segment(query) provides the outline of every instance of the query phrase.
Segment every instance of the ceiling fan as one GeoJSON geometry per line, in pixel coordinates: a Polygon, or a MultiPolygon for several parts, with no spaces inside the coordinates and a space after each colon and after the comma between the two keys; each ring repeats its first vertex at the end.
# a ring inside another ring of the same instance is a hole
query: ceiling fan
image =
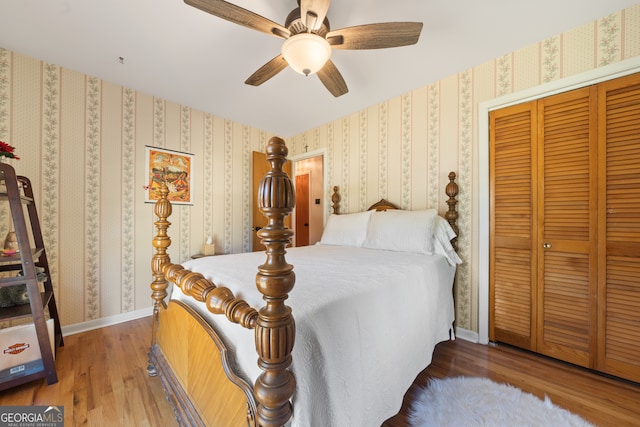
{"type": "Polygon", "coordinates": [[[404,46],[417,43],[423,24],[418,22],[392,22],[361,25],[331,31],[327,15],[331,0],[298,0],[299,7],[290,12],[283,26],[251,11],[222,0],[183,0],[189,5],[223,19],[285,40],[281,53],[254,72],[244,83],[257,86],[267,81],[289,65],[300,74],[308,75],[316,73],[323,84],[336,98],[348,92],[348,88],[341,74],[330,58],[332,49],[374,49],[404,46]]]}

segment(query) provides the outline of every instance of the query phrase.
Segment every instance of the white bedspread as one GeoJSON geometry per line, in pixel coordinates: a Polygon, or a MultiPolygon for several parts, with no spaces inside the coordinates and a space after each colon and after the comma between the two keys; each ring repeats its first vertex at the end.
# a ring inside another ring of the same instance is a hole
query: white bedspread
{"type": "MultiPolygon", "coordinates": [[[[293,352],[293,369],[297,382],[297,389],[293,399],[294,408],[293,427],[376,427],[399,411],[404,394],[418,373],[430,363],[435,344],[448,339],[454,318],[452,287],[455,270],[442,255],[426,255],[327,245],[288,249],[286,259],[294,268],[296,283],[288,301],[296,320],[296,339],[293,352]]],[[[185,263],[186,268],[200,272],[219,286],[227,286],[254,307],[262,306],[261,296],[254,285],[258,266],[266,260],[264,252],[198,258],[185,263]]],[[[254,381],[261,372],[258,367],[252,330],[247,330],[220,317],[209,314],[204,305],[184,296],[179,288],[171,297],[182,300],[189,299],[199,312],[215,324],[215,328],[235,345],[236,361],[248,380],[254,381]]]]}

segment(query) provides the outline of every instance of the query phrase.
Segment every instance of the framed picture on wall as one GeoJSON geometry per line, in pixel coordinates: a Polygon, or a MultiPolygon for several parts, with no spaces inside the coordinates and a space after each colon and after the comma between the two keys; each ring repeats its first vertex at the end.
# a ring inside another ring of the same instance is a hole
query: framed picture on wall
{"type": "Polygon", "coordinates": [[[159,191],[163,183],[167,185],[169,192],[168,199],[174,204],[193,204],[192,196],[193,182],[192,164],[193,162],[193,154],[149,146],[145,146],[145,164],[147,184],[146,189],[145,202],[154,202],[158,200],[160,195],[159,191]]]}

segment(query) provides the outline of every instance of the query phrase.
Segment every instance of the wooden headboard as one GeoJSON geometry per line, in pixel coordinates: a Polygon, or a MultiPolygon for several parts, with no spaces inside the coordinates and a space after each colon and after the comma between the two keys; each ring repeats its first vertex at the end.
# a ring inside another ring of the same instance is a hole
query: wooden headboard
{"type": "Polygon", "coordinates": [[[390,202],[384,199],[381,199],[381,200],[377,202],[370,206],[367,210],[384,211],[390,210],[399,209],[397,206],[390,202]]]}
{"type": "MultiPolygon", "coordinates": [[[[385,211],[391,209],[400,209],[396,205],[388,201],[383,198],[379,201],[370,206],[367,210],[385,211]]],[[[339,187],[334,185],[333,189],[333,193],[331,198],[333,214],[339,215],[339,201],[340,203],[339,187]]]]}
{"type": "MultiPolygon", "coordinates": [[[[456,173],[452,171],[448,174],[449,182],[445,188],[445,194],[449,197],[447,201],[448,209],[444,216],[444,217],[449,223],[456,234],[456,236],[459,235],[459,229],[457,225],[458,214],[456,206],[457,206],[457,201],[456,197],[459,191],[459,187],[455,181],[456,173]]],[[[379,201],[370,206],[367,210],[385,211],[391,209],[399,209],[397,206],[383,198],[379,201]]],[[[338,192],[339,188],[338,186],[333,186],[333,193],[331,198],[333,214],[339,214],[339,208],[340,196],[338,192]]],[[[457,252],[457,237],[450,241],[457,252]]]]}

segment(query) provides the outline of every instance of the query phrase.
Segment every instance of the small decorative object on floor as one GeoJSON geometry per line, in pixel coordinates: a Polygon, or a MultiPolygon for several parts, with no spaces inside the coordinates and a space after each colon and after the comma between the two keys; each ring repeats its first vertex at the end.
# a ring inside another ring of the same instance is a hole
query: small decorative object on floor
{"type": "Polygon", "coordinates": [[[540,426],[595,427],[578,416],[553,404],[547,396],[544,401],[511,385],[497,383],[485,378],[463,377],[431,379],[427,388],[420,390],[410,410],[410,425],[414,427],[504,427],[535,427],[540,426]]]}

